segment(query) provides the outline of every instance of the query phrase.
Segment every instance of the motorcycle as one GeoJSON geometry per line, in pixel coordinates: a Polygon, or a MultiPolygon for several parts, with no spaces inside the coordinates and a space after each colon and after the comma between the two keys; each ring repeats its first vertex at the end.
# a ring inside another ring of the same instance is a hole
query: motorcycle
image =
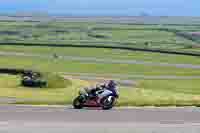
{"type": "Polygon", "coordinates": [[[79,91],[79,95],[74,99],[73,103],[73,107],[76,109],[82,109],[84,107],[100,107],[104,110],[108,110],[110,109],[116,104],[118,96],[114,95],[111,91],[107,90],[100,90],[96,92],[96,96],[90,96],[90,94],[89,94],[85,91],[79,91]]]}
{"type": "Polygon", "coordinates": [[[40,74],[31,72],[26,72],[28,73],[24,73],[22,76],[21,83],[22,86],[27,87],[38,87],[42,88],[47,86],[47,82],[46,81],[42,79],[40,74]]]}

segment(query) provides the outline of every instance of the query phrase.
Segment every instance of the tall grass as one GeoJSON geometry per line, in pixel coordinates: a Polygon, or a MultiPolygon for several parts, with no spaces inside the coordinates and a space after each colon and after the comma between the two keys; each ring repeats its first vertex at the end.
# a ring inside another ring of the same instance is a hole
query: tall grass
{"type": "Polygon", "coordinates": [[[68,87],[72,85],[72,82],[70,80],[66,79],[65,79],[61,76],[60,75],[46,72],[44,72],[43,74],[42,72],[43,78],[43,79],[47,81],[47,88],[64,88],[68,87]]]}

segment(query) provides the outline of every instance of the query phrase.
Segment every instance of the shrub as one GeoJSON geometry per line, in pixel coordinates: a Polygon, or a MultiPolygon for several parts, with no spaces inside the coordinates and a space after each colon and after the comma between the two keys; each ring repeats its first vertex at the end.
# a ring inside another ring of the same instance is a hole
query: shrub
{"type": "Polygon", "coordinates": [[[42,73],[42,75],[43,79],[47,81],[47,88],[65,88],[72,85],[72,82],[70,80],[66,79],[63,79],[65,78],[57,74],[49,73],[45,72],[47,73],[42,73]]]}

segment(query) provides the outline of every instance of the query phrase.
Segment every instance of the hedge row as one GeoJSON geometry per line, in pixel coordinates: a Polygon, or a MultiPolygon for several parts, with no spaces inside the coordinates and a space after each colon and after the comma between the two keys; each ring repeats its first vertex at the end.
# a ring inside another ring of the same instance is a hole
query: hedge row
{"type": "Polygon", "coordinates": [[[4,43],[0,42],[0,45],[7,45],[24,46],[32,46],[49,47],[69,47],[86,48],[100,48],[117,49],[125,50],[136,51],[149,52],[153,52],[167,54],[183,55],[192,56],[200,56],[200,53],[198,52],[184,52],[176,50],[167,50],[161,49],[145,48],[141,48],[128,46],[124,46],[120,45],[118,46],[114,45],[116,46],[109,45],[105,46],[107,45],[95,45],[79,44],[55,44],[39,43],[30,43],[18,42],[12,43],[14,42],[8,42],[10,43],[6,42],[4,43]]]}

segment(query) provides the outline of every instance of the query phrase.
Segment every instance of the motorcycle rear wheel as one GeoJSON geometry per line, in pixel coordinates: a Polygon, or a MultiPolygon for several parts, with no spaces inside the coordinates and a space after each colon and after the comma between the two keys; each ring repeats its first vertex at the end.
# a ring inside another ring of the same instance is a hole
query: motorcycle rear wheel
{"type": "Polygon", "coordinates": [[[79,96],[75,98],[73,102],[73,107],[76,109],[82,109],[83,108],[83,104],[81,98],[81,96],[79,96]]]}

